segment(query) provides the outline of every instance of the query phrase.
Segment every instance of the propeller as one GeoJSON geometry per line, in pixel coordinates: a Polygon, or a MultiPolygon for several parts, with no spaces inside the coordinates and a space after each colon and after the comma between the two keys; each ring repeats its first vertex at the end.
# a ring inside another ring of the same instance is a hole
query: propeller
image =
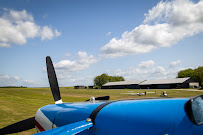
{"type": "MultiPolygon", "coordinates": [[[[31,118],[26,119],[15,123],[7,126],[1,129],[0,130],[0,135],[16,133],[28,130],[34,128],[35,128],[35,117],[31,117],[31,118]]],[[[59,89],[57,80],[55,71],[50,57],[48,55],[46,58],[47,72],[50,85],[53,96],[56,104],[61,103],[62,103],[62,102],[59,89]]]]}
{"type": "Polygon", "coordinates": [[[0,135],[9,134],[16,133],[28,130],[34,128],[35,128],[35,117],[31,117],[31,118],[26,119],[13,124],[8,126],[1,129],[0,130],[0,135]]]}
{"type": "Polygon", "coordinates": [[[53,97],[54,97],[55,103],[56,104],[62,103],[62,100],[60,94],[58,83],[56,75],[52,61],[49,55],[48,57],[47,55],[46,59],[47,71],[49,82],[51,89],[53,97]]]}

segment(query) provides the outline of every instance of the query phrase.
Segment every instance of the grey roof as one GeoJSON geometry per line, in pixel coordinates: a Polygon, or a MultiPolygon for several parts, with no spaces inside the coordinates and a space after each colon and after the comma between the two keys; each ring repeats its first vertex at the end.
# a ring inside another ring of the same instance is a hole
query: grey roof
{"type": "Polygon", "coordinates": [[[172,79],[168,79],[154,80],[147,80],[143,82],[140,84],[138,85],[145,85],[160,84],[169,84],[182,83],[188,80],[189,79],[191,78],[189,77],[185,77],[187,78],[180,78],[172,79]]]}
{"type": "Polygon", "coordinates": [[[119,85],[128,85],[135,84],[139,84],[144,81],[119,81],[115,82],[109,82],[101,86],[106,86],[119,85]]]}

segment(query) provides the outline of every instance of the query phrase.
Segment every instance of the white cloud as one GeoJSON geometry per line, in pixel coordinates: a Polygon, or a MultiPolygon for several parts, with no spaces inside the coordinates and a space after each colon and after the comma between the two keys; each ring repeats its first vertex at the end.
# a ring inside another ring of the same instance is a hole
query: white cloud
{"type": "Polygon", "coordinates": [[[145,61],[140,63],[137,67],[133,67],[126,69],[123,70],[119,69],[112,71],[108,71],[108,74],[111,75],[122,76],[127,80],[154,80],[158,79],[175,78],[177,75],[178,71],[179,71],[183,68],[179,69],[167,69],[161,66],[155,66],[151,67],[153,64],[154,66],[154,61],[150,60],[149,61],[145,61]],[[142,64],[145,65],[147,65],[143,63],[148,63],[148,66],[147,66],[143,68],[142,64]]]}
{"type": "Polygon", "coordinates": [[[178,66],[181,62],[181,60],[176,60],[178,61],[174,61],[170,63],[169,67],[172,68],[178,66]]]}
{"type": "Polygon", "coordinates": [[[18,82],[20,78],[16,76],[11,76],[4,74],[0,74],[0,86],[12,86],[16,84],[16,82],[18,82]]]}
{"type": "Polygon", "coordinates": [[[66,53],[65,55],[66,57],[70,57],[71,55],[71,53],[66,53]]]}
{"type": "Polygon", "coordinates": [[[34,22],[34,18],[30,12],[29,14],[26,10],[18,11],[8,9],[4,9],[3,15],[0,16],[0,47],[8,47],[12,46],[9,44],[23,45],[27,43],[27,39],[32,38],[41,37],[42,40],[49,39],[49,40],[53,39],[53,38],[61,35],[61,33],[56,30],[53,33],[53,31],[50,27],[46,26],[43,26],[42,28],[34,22]]]}
{"type": "Polygon", "coordinates": [[[9,19],[13,22],[29,21],[31,21],[31,22],[35,19],[33,17],[29,12],[28,14],[26,10],[18,11],[5,9],[7,12],[8,10],[8,13],[4,15],[4,17],[9,19]]]}
{"type": "Polygon", "coordinates": [[[52,29],[47,26],[45,26],[42,28],[41,35],[41,40],[49,39],[49,40],[53,39],[54,35],[53,31],[52,30],[52,29]]]}
{"type": "Polygon", "coordinates": [[[67,76],[64,78],[63,79],[59,78],[59,86],[66,86],[71,87],[69,86],[84,85],[86,86],[93,85],[93,81],[94,77],[90,76],[84,76],[78,75],[80,76],[71,75],[69,76],[67,76]]]}
{"type": "MultiPolygon", "coordinates": [[[[93,83],[93,77],[91,76],[81,75],[85,72],[81,72],[86,69],[92,64],[97,62],[99,60],[92,55],[89,55],[85,52],[83,52],[79,51],[76,55],[72,57],[73,58],[75,58],[75,60],[70,60],[68,59],[62,60],[56,63],[54,63],[54,66],[56,71],[57,77],[60,80],[58,81],[60,86],[66,86],[83,85],[92,85],[93,83]]],[[[43,68],[43,71],[46,71],[46,68],[43,68]]],[[[70,54],[68,54],[69,58],[71,58],[70,54]]]]}
{"type": "Polygon", "coordinates": [[[98,61],[93,55],[89,55],[85,52],[83,52],[79,51],[76,56],[76,60],[73,61],[69,60],[62,60],[55,64],[54,65],[56,70],[70,72],[78,71],[88,68],[90,64],[92,64],[98,61]]]}
{"type": "Polygon", "coordinates": [[[165,2],[161,1],[161,2],[156,5],[158,6],[153,7],[152,10],[149,10],[148,14],[145,14],[146,17],[144,21],[145,23],[152,22],[157,22],[164,21],[172,25],[183,25],[184,28],[184,25],[192,25],[196,24],[201,23],[203,22],[202,11],[203,13],[203,1],[201,0],[197,3],[195,3],[189,0],[175,0],[173,1],[167,1],[165,2]]]}
{"type": "Polygon", "coordinates": [[[157,5],[147,12],[149,13],[144,15],[147,17],[145,18],[144,23],[150,22],[154,20],[154,18],[156,18],[156,22],[154,23],[159,23],[160,21],[164,21],[168,16],[170,14],[171,8],[171,3],[173,2],[165,1],[166,2],[160,1],[157,5]]]}
{"type": "Polygon", "coordinates": [[[24,80],[24,83],[28,85],[32,85],[36,84],[35,81],[29,80],[24,80]]]}
{"type": "Polygon", "coordinates": [[[35,86],[36,83],[34,81],[30,80],[24,80],[21,78],[17,76],[12,76],[4,74],[1,74],[0,72],[0,86],[35,86]]]}
{"type": "Polygon", "coordinates": [[[101,48],[101,57],[107,57],[112,58],[132,54],[137,54],[150,52],[154,49],[162,47],[167,47],[171,46],[175,44],[179,41],[187,37],[192,36],[199,33],[203,31],[203,2],[202,0],[197,3],[196,4],[188,0],[176,0],[172,1],[160,2],[150,10],[149,10],[148,14],[145,14],[145,18],[144,23],[129,32],[127,31],[123,33],[121,38],[119,39],[114,38],[110,40],[111,41],[101,48]]]}
{"type": "Polygon", "coordinates": [[[155,64],[153,60],[148,60],[150,61],[145,61],[141,62],[138,66],[142,68],[146,68],[151,67],[155,64]]]}
{"type": "MultiPolygon", "coordinates": [[[[68,53],[65,55],[69,58],[68,59],[62,60],[56,63],[53,63],[56,73],[58,80],[59,86],[64,86],[64,87],[68,86],[83,85],[87,85],[85,86],[92,85],[93,85],[93,79],[94,77],[86,75],[83,75],[86,73],[82,71],[86,69],[90,66],[90,65],[97,62],[99,60],[92,55],[89,55],[85,52],[80,51],[75,55],[74,56],[68,53]],[[73,59],[75,60],[72,60],[73,59]]],[[[46,68],[44,66],[43,71],[46,72],[46,68]]]]}
{"type": "Polygon", "coordinates": [[[61,32],[58,32],[58,30],[55,30],[55,35],[56,37],[61,36],[61,32]]]}
{"type": "Polygon", "coordinates": [[[112,35],[111,34],[111,32],[109,32],[105,35],[108,36],[112,35]]]}
{"type": "Polygon", "coordinates": [[[0,48],[3,47],[10,48],[11,47],[10,44],[4,43],[0,43],[0,48]]]}

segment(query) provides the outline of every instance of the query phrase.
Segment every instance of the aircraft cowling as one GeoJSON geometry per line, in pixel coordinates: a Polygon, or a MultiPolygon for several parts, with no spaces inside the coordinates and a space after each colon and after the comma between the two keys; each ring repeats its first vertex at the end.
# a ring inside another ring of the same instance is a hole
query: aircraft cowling
{"type": "Polygon", "coordinates": [[[162,135],[189,135],[194,134],[198,135],[203,133],[203,125],[197,125],[192,122],[191,121],[186,114],[184,107],[185,104],[188,100],[188,98],[176,99],[172,99],[158,99],[136,100],[121,100],[104,102],[90,103],[92,102],[72,103],[68,103],[49,105],[43,107],[39,109],[36,115],[36,121],[38,121],[41,126],[47,130],[46,128],[53,129],[51,128],[59,127],[85,120],[90,117],[95,110],[99,110],[95,115],[95,119],[91,121],[95,124],[90,128],[78,134],[81,135],[92,134],[96,135],[111,134],[123,135],[124,134],[134,134],[141,135],[139,134],[162,135]],[[43,119],[44,116],[45,116],[49,121],[43,119]],[[42,111],[43,115],[39,115],[42,111]]]}
{"type": "Polygon", "coordinates": [[[39,109],[36,114],[35,119],[35,123],[37,131],[40,132],[55,128],[74,123],[80,121],[85,120],[89,117],[96,107],[97,107],[103,103],[104,102],[94,102],[96,103],[88,102],[81,102],[77,103],[70,103],[54,104],[45,106],[39,109]]]}
{"type": "Polygon", "coordinates": [[[144,100],[125,100],[111,103],[103,108],[97,115],[95,120],[95,124],[94,128],[95,134],[101,134],[99,135],[108,134],[117,134],[115,135],[124,134],[131,134],[142,135],[140,134],[147,135],[147,134],[154,135],[182,135],[203,134],[203,125],[196,125],[190,121],[185,112],[184,106],[188,99],[166,99],[144,100]]]}
{"type": "Polygon", "coordinates": [[[41,132],[48,130],[53,129],[53,127],[55,127],[53,123],[54,123],[54,119],[58,111],[57,108],[60,109],[57,106],[53,105],[48,105],[46,106],[45,106],[39,109],[36,114],[35,119],[35,126],[37,130],[38,133],[41,132]],[[52,110],[49,114],[48,111],[51,109],[52,110]],[[44,108],[46,108],[46,111],[44,111],[44,108]],[[52,108],[49,108],[50,107],[52,108]],[[57,110],[54,110],[55,109],[57,110]]]}

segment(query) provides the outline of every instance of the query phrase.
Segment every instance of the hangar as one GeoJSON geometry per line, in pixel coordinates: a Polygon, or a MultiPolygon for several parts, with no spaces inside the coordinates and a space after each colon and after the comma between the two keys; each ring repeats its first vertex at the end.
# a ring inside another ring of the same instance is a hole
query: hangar
{"type": "Polygon", "coordinates": [[[194,81],[192,78],[188,77],[184,78],[180,78],[170,79],[154,80],[149,80],[145,81],[140,84],[139,83],[140,88],[145,89],[165,89],[180,88],[189,88],[195,85],[198,86],[199,86],[199,83],[194,81]]]}
{"type": "Polygon", "coordinates": [[[119,81],[117,82],[109,82],[101,86],[103,87],[100,88],[105,89],[126,89],[124,88],[131,89],[139,89],[139,87],[140,89],[139,84],[144,81],[119,81]]]}
{"type": "Polygon", "coordinates": [[[194,81],[192,78],[188,77],[184,78],[180,78],[170,79],[152,80],[136,81],[125,81],[113,82],[109,82],[103,85],[102,88],[103,89],[126,89],[124,88],[131,89],[164,89],[181,88],[188,88],[193,87],[191,88],[198,87],[199,85],[199,83],[194,81]]]}

